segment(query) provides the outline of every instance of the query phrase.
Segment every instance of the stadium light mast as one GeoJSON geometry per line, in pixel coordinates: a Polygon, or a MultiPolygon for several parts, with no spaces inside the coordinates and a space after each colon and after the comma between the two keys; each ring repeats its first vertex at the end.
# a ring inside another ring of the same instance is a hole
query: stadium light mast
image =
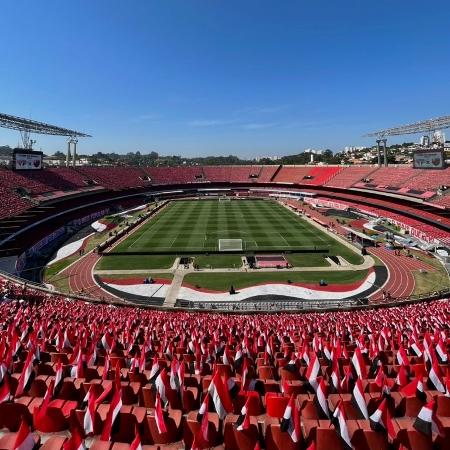
{"type": "Polygon", "coordinates": [[[74,147],[73,165],[75,168],[76,146],[79,137],[92,137],[92,136],[81,132],[32,120],[0,113],[0,128],[4,128],[16,130],[20,132],[23,148],[28,150],[32,150],[32,146],[36,141],[31,139],[31,133],[51,135],[65,136],[69,138],[68,143],[68,151],[66,159],[66,166],[69,167],[70,153],[70,147],[72,143],[74,147]]]}
{"type": "Polygon", "coordinates": [[[375,137],[377,144],[378,166],[381,166],[381,148],[383,148],[384,158],[384,164],[387,168],[387,151],[386,146],[387,140],[387,136],[392,136],[414,134],[422,132],[428,133],[429,137],[432,137],[435,131],[450,128],[450,116],[443,116],[437,118],[425,120],[402,126],[372,132],[365,135],[362,137],[375,137]]]}

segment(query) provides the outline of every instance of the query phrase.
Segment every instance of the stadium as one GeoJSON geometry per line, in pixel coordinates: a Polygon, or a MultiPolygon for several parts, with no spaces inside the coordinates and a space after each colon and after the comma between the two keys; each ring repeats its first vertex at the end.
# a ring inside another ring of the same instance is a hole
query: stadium
{"type": "Polygon", "coordinates": [[[426,8],[416,2],[341,2],[208,1],[62,2],[6,2],[2,6],[0,96],[0,450],[450,450],[450,142],[444,138],[450,128],[448,79],[450,27],[436,27],[436,17],[450,12],[445,2],[426,8]]]}

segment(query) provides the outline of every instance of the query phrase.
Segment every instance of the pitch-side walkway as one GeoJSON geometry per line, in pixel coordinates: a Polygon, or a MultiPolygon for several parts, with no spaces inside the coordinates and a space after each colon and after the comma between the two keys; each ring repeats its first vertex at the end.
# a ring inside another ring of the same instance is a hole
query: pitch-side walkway
{"type": "Polygon", "coordinates": [[[175,271],[174,276],[172,282],[165,299],[163,306],[168,307],[174,307],[176,303],[180,289],[182,285],[183,280],[186,273],[190,272],[189,270],[179,269],[175,271]]]}

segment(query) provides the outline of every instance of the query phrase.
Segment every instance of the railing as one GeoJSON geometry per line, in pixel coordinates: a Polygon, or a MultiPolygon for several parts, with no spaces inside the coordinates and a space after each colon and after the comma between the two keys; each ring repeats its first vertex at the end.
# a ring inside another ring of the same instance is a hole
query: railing
{"type": "Polygon", "coordinates": [[[50,289],[46,285],[30,281],[0,270],[0,276],[20,285],[54,295],[76,300],[80,300],[95,303],[106,303],[117,306],[131,306],[149,309],[172,311],[187,311],[225,313],[257,313],[262,312],[266,313],[297,312],[332,311],[369,309],[383,307],[391,307],[423,301],[431,301],[450,297],[450,289],[442,290],[405,297],[393,298],[383,301],[371,302],[364,298],[359,298],[339,300],[326,299],[316,300],[276,300],[228,302],[207,302],[178,300],[174,308],[168,308],[163,306],[145,305],[140,301],[134,302],[132,298],[128,299],[107,300],[96,297],[69,294],[50,289]]]}

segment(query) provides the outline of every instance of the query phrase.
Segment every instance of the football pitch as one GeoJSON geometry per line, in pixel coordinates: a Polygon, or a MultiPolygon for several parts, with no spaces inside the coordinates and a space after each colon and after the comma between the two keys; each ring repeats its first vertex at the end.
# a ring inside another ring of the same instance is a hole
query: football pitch
{"type": "Polygon", "coordinates": [[[173,201],[153,218],[117,246],[111,253],[150,254],[201,252],[215,252],[219,250],[219,239],[242,239],[242,252],[251,251],[322,251],[345,257],[348,253],[359,256],[326,234],[322,232],[275,201],[247,199],[226,201],[212,200],[195,200],[173,201]]]}

